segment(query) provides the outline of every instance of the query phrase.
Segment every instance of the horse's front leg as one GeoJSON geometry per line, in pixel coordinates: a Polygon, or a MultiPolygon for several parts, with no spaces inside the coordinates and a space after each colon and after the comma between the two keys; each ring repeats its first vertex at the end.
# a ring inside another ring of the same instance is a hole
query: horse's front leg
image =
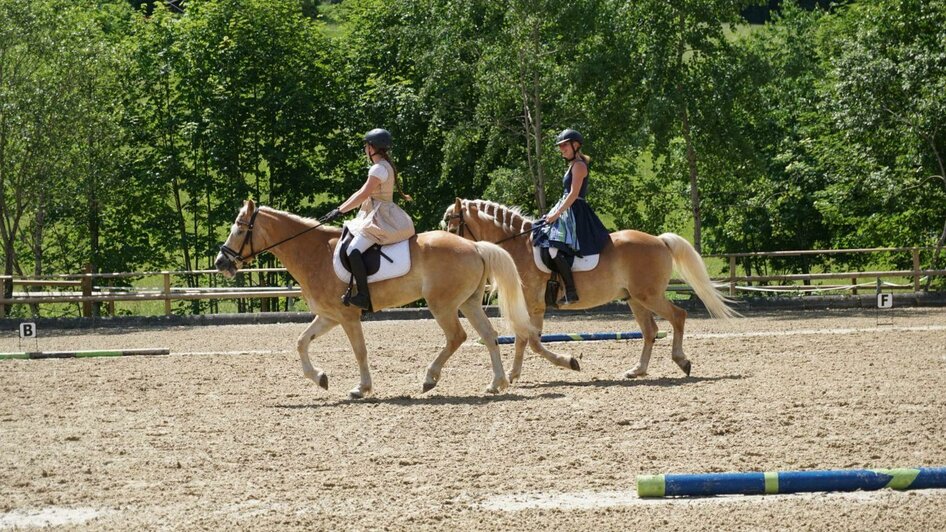
{"type": "Polygon", "coordinates": [[[372,391],[372,383],[367,358],[367,350],[365,344],[361,323],[357,317],[355,320],[343,322],[342,326],[348,337],[358,364],[361,378],[359,385],[348,392],[351,399],[361,399],[369,395],[372,391]]]}
{"type": "Polygon", "coordinates": [[[313,340],[326,333],[336,326],[338,322],[321,316],[317,316],[297,339],[297,349],[302,365],[304,375],[324,389],[328,390],[328,378],[322,369],[313,367],[310,361],[308,350],[310,344],[313,340]]]}

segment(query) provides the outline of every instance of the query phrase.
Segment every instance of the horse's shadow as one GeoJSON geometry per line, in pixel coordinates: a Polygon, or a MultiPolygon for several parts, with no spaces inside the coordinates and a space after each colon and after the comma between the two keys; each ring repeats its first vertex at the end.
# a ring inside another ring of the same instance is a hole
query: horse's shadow
{"type": "Polygon", "coordinates": [[[637,387],[674,387],[705,382],[714,382],[728,380],[739,380],[744,378],[740,375],[725,375],[713,377],[686,377],[672,378],[664,377],[653,379],[642,378],[636,379],[593,379],[589,381],[552,381],[520,384],[516,386],[525,389],[531,389],[569,387],[599,387],[603,388],[616,387],[632,388],[637,387]]]}
{"type": "Polygon", "coordinates": [[[348,399],[332,401],[324,403],[296,404],[276,404],[274,408],[287,409],[313,409],[362,404],[384,404],[398,406],[459,405],[476,406],[504,402],[513,402],[548,399],[556,399],[565,397],[565,394],[548,392],[533,396],[528,396],[511,393],[499,395],[485,395],[451,396],[436,395],[419,397],[399,396],[382,398],[348,399]]]}

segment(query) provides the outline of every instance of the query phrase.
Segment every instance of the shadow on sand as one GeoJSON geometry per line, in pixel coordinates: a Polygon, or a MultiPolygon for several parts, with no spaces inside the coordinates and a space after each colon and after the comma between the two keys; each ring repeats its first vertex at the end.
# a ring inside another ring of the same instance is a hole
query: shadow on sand
{"type": "Polygon", "coordinates": [[[638,387],[674,387],[705,382],[712,382],[728,380],[739,380],[744,378],[740,375],[727,375],[714,377],[689,377],[683,376],[675,378],[664,377],[653,379],[644,378],[636,379],[593,379],[589,381],[554,381],[518,384],[517,387],[525,389],[553,388],[582,387],[625,387],[629,388],[638,387]]]}
{"type": "Polygon", "coordinates": [[[562,398],[566,395],[559,393],[544,393],[534,396],[528,396],[511,393],[496,395],[444,396],[425,396],[421,397],[399,396],[384,398],[370,398],[357,400],[351,399],[340,400],[323,403],[297,404],[276,404],[274,408],[287,409],[315,409],[348,405],[371,404],[385,404],[399,406],[454,405],[466,405],[473,406],[504,402],[512,402],[562,398]]]}

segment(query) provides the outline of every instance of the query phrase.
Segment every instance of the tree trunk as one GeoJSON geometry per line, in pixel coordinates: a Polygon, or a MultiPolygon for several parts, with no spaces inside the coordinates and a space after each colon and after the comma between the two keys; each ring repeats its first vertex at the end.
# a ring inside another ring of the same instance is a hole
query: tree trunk
{"type": "MultiPolygon", "coordinates": [[[[698,185],[698,177],[696,161],[697,156],[692,139],[686,96],[682,82],[678,82],[677,89],[680,100],[682,133],[686,147],[689,176],[691,208],[694,222],[694,247],[698,253],[702,253],[700,199],[698,185]]],[[[677,56],[679,63],[679,72],[683,71],[685,64],[684,58],[685,50],[685,43],[683,37],[685,35],[686,23],[682,10],[678,22],[680,39],[678,43],[677,56]]]]}
{"type": "Polygon", "coordinates": [[[701,223],[700,200],[698,185],[698,178],[696,162],[696,153],[693,145],[690,128],[687,109],[684,102],[682,114],[682,120],[683,134],[686,146],[689,175],[691,208],[693,214],[694,226],[694,247],[698,253],[702,253],[701,240],[701,223]]]}
{"type": "MultiPolygon", "coordinates": [[[[946,223],[944,223],[944,227],[935,249],[930,265],[930,269],[936,269],[942,249],[946,243],[946,223]]],[[[940,171],[940,177],[946,187],[946,165],[931,136],[929,142],[937,161],[940,171]]],[[[924,287],[924,291],[929,291],[932,280],[932,276],[928,276],[927,280],[924,287]]]]}

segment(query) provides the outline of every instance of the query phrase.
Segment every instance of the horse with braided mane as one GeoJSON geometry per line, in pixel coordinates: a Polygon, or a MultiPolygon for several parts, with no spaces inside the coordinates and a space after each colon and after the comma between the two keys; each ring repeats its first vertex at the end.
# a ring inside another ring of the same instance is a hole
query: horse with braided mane
{"type": "MultiPolygon", "coordinates": [[[[618,299],[625,299],[642,331],[644,343],[638,365],[625,373],[626,378],[634,378],[646,375],[654,342],[658,332],[654,314],[666,319],[673,327],[672,360],[689,376],[692,365],[683,352],[684,325],[688,312],[668,301],[665,295],[674,266],[702,301],[713,317],[727,319],[739,314],[729,307],[730,302],[714,288],[702,259],[690,243],[675,233],[666,233],[656,236],[633,230],[623,230],[611,233],[611,242],[601,251],[598,264],[593,270],[572,273],[581,299],[562,308],[566,310],[578,310],[596,307],[618,299]]],[[[496,242],[512,255],[522,279],[525,298],[532,324],[541,333],[546,307],[545,297],[546,285],[552,274],[544,272],[535,264],[531,231],[537,222],[523,215],[519,209],[484,200],[458,199],[444,211],[441,227],[471,240],[496,242]]],[[[512,382],[520,376],[526,340],[517,338],[515,344],[515,357],[509,378],[512,382]]],[[[530,347],[548,357],[543,346],[530,342],[530,347]]]]}

